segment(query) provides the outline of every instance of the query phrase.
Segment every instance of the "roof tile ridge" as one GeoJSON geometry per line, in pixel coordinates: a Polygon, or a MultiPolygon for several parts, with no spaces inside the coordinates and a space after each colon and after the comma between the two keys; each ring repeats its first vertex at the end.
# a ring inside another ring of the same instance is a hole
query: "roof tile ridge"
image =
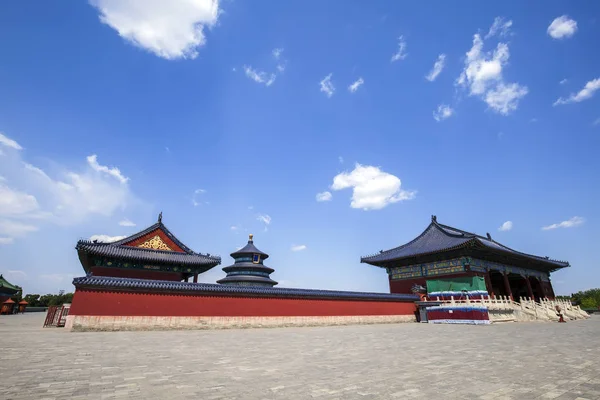
{"type": "Polygon", "coordinates": [[[452,234],[452,233],[446,231],[446,229],[454,231],[459,232],[464,235],[467,235],[473,237],[478,237],[483,239],[484,237],[475,233],[470,232],[447,225],[439,223],[436,221],[432,222],[435,223],[443,232],[445,234],[452,237],[461,237],[461,235],[452,234]]]}

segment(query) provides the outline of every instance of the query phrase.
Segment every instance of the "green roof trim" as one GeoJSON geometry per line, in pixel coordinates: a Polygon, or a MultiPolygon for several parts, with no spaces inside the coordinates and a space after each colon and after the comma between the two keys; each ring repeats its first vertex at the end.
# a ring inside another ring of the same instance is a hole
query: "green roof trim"
{"type": "Polygon", "coordinates": [[[0,274],[0,292],[3,291],[7,292],[14,291],[15,293],[20,291],[23,290],[19,287],[14,285],[9,282],[0,274]]]}

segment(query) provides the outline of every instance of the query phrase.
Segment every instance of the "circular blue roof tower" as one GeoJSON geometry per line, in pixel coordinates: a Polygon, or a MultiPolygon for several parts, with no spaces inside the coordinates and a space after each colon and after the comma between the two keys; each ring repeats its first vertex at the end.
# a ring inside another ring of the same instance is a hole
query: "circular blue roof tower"
{"type": "Polygon", "coordinates": [[[279,283],[269,278],[270,274],[274,272],[274,269],[264,266],[263,261],[269,257],[269,255],[257,249],[253,243],[253,235],[249,234],[248,244],[239,250],[231,254],[235,261],[234,264],[223,268],[223,271],[227,273],[226,277],[217,281],[217,283],[225,285],[248,286],[262,286],[271,287],[279,283]]]}

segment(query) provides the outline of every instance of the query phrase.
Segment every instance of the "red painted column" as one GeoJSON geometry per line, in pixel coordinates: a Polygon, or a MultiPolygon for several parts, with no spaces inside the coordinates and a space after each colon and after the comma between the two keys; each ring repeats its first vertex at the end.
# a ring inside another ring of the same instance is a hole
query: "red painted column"
{"type": "Polygon", "coordinates": [[[505,289],[506,292],[510,298],[510,299],[514,301],[513,295],[511,290],[510,285],[508,278],[508,275],[505,271],[503,274],[505,289]]]}
{"type": "Polygon", "coordinates": [[[484,276],[486,285],[486,290],[487,288],[488,293],[491,297],[495,297],[495,294],[494,294],[492,285],[491,280],[491,271],[487,271],[484,276]]]}
{"type": "Polygon", "coordinates": [[[193,282],[193,283],[197,283],[198,279],[198,273],[194,273],[193,282]]]}
{"type": "Polygon", "coordinates": [[[531,284],[528,276],[524,276],[524,278],[526,282],[527,286],[528,294],[529,297],[534,300],[534,296],[531,284]]]}

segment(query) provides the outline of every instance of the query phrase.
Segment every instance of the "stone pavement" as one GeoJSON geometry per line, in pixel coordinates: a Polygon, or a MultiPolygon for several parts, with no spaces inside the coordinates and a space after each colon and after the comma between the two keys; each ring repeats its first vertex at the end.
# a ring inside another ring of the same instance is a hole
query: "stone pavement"
{"type": "Polygon", "coordinates": [[[145,399],[509,399],[600,399],[600,316],[564,324],[546,322],[510,323],[482,326],[433,325],[412,323],[383,325],[196,331],[113,332],[71,333],[59,328],[41,328],[44,316],[39,313],[0,317],[0,399],[105,399],[120,398],[145,399]]]}

